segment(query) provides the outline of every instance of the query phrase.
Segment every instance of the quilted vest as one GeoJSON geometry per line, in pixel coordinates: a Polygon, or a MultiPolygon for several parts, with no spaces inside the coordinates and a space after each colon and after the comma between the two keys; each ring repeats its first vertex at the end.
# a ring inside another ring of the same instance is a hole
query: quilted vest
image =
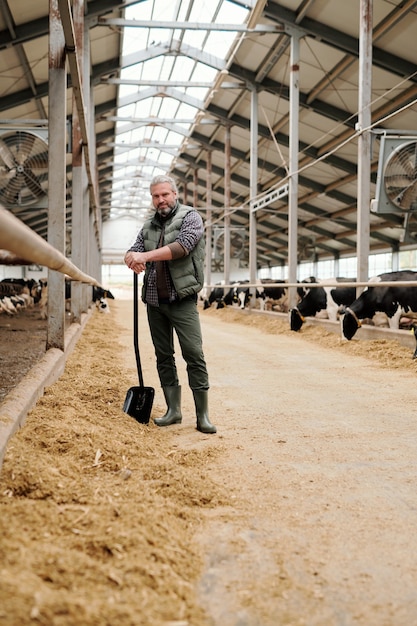
{"type": "MultiPolygon", "coordinates": [[[[171,261],[167,261],[168,267],[175,290],[180,300],[184,297],[198,293],[202,289],[204,282],[205,239],[202,237],[193,250],[187,256],[171,261]]],[[[164,245],[167,245],[175,241],[179,233],[183,219],[194,208],[184,205],[177,205],[165,222],[164,245]]],[[[156,214],[152,218],[146,221],[143,226],[143,236],[145,251],[150,251],[157,248],[160,237],[162,226],[156,214]]],[[[145,297],[147,281],[150,269],[150,264],[148,264],[145,273],[142,294],[143,300],[145,297]]]]}

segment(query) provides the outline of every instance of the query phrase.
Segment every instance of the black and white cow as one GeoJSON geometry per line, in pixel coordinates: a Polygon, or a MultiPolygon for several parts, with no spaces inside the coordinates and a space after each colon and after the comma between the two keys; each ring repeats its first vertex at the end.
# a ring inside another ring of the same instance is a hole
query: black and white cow
{"type": "Polygon", "coordinates": [[[0,295],[0,313],[5,313],[10,316],[16,315],[19,309],[16,301],[12,301],[19,296],[12,296],[0,295]]]}
{"type": "MultiPolygon", "coordinates": [[[[255,284],[255,288],[247,286],[251,281],[245,280],[237,282],[226,295],[226,304],[237,304],[242,310],[252,302],[252,292],[255,291],[255,297],[262,311],[266,309],[268,305],[272,306],[286,312],[288,311],[288,292],[285,280],[267,279],[259,279],[255,284]]],[[[305,293],[305,289],[300,286],[297,290],[300,299],[305,293]]],[[[314,276],[306,279],[301,282],[316,282],[314,276]]]]}
{"type": "Polygon", "coordinates": [[[19,295],[26,294],[31,299],[31,303],[33,304],[38,302],[40,298],[40,283],[34,279],[18,278],[5,278],[0,281],[0,294],[5,295],[19,295]]]}
{"type": "Polygon", "coordinates": [[[0,312],[10,315],[14,315],[23,308],[33,307],[38,298],[39,283],[32,279],[5,278],[0,281],[0,312]]]}
{"type": "Polygon", "coordinates": [[[282,306],[283,307],[288,295],[287,288],[284,286],[286,281],[282,280],[266,279],[262,279],[256,289],[256,297],[258,300],[261,310],[265,310],[265,309],[269,303],[282,306]],[[274,283],[281,283],[283,286],[278,285],[274,283]]]}
{"type": "Polygon", "coordinates": [[[240,281],[232,287],[233,303],[238,304],[239,308],[243,309],[251,303],[253,292],[258,303],[259,301],[260,309],[264,310],[267,302],[273,302],[276,304],[282,303],[287,297],[287,291],[286,287],[282,287],[275,284],[276,283],[280,283],[285,284],[285,281],[282,281],[270,279],[262,279],[256,282],[256,287],[251,287],[247,286],[251,282],[247,280],[240,281]]]}
{"type": "MultiPolygon", "coordinates": [[[[40,290],[39,307],[41,319],[46,319],[47,315],[48,291],[48,282],[46,278],[42,278],[39,280],[40,290]]],[[[91,296],[94,303],[98,302],[102,299],[114,299],[114,295],[109,290],[93,285],[91,296]]],[[[71,298],[71,280],[66,278],[65,281],[65,298],[68,308],[71,298]]]]}
{"type": "MultiPolygon", "coordinates": [[[[92,285],[92,292],[91,296],[94,303],[97,303],[102,298],[114,299],[113,294],[108,290],[98,286],[92,285]]],[[[66,279],[65,282],[65,299],[68,300],[71,298],[71,288],[72,280],[66,279]]]]}
{"type": "Polygon", "coordinates": [[[286,297],[287,291],[285,287],[275,286],[268,285],[278,282],[286,283],[284,281],[277,281],[270,279],[263,279],[257,282],[256,287],[249,287],[250,281],[248,280],[237,281],[228,289],[218,286],[213,288],[208,298],[204,299],[204,307],[205,309],[215,302],[217,302],[217,308],[221,308],[228,305],[236,305],[241,309],[246,308],[250,303],[252,299],[252,291],[255,291],[255,297],[260,303],[260,307],[263,311],[266,302],[270,300],[279,301],[286,297]]]}
{"type": "MultiPolygon", "coordinates": [[[[417,313],[417,286],[382,286],[384,281],[392,282],[397,281],[417,281],[417,272],[409,270],[392,272],[381,274],[371,280],[376,283],[382,283],[378,286],[368,286],[346,309],[342,324],[343,336],[350,341],[362,324],[360,320],[373,317],[376,312],[382,312],[386,314],[389,320],[390,328],[398,328],[401,316],[410,312],[417,313]]],[[[417,347],[412,357],[417,358],[417,347]]]]}
{"type": "MultiPolygon", "coordinates": [[[[261,311],[266,308],[267,303],[271,302],[276,306],[281,306],[283,311],[287,301],[287,289],[285,280],[265,279],[261,279],[256,282],[254,287],[249,287],[250,281],[248,280],[236,281],[229,289],[221,286],[224,283],[217,283],[215,287],[211,290],[209,296],[205,294],[202,298],[204,305],[204,309],[209,308],[215,301],[217,304],[216,308],[222,308],[229,305],[236,305],[243,310],[252,301],[252,291],[255,291],[255,298],[259,303],[261,311]],[[282,286],[275,284],[280,282],[282,286]]],[[[296,289],[300,299],[305,293],[305,289],[302,288],[300,283],[300,288],[296,289]]],[[[315,277],[311,277],[301,282],[316,282],[315,277]]]]}
{"type": "MultiPolygon", "coordinates": [[[[349,306],[356,298],[356,287],[332,287],[326,286],[326,283],[342,282],[354,282],[354,279],[341,278],[337,278],[326,281],[318,281],[321,286],[312,288],[308,288],[304,287],[304,294],[297,306],[292,309],[290,313],[290,328],[294,331],[299,331],[305,321],[305,317],[314,316],[322,311],[326,311],[328,319],[337,322],[340,306],[349,306]]],[[[315,282],[310,280],[309,282],[315,282]]]]}
{"type": "Polygon", "coordinates": [[[244,280],[236,283],[232,288],[232,304],[236,304],[240,309],[244,309],[250,302],[252,297],[251,290],[247,285],[251,282],[248,280],[244,280]]]}
{"type": "Polygon", "coordinates": [[[218,286],[213,287],[208,297],[205,298],[203,308],[205,310],[211,306],[215,302],[217,303],[216,308],[219,309],[223,308],[225,306],[233,304],[234,300],[234,287],[227,288],[220,286],[222,284],[218,282],[218,286]]]}
{"type": "Polygon", "coordinates": [[[103,297],[96,301],[96,306],[97,310],[101,313],[106,313],[106,314],[110,313],[110,309],[106,298],[103,297]]]}
{"type": "Polygon", "coordinates": [[[115,299],[113,294],[107,289],[105,289],[101,287],[93,285],[92,288],[92,301],[96,303],[98,301],[99,301],[104,298],[109,299],[115,299]]]}

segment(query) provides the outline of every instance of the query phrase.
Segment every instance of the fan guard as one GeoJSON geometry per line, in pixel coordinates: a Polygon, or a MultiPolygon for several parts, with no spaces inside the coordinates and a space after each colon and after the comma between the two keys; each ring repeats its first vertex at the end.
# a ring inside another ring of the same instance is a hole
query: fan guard
{"type": "Polygon", "coordinates": [[[48,145],[42,138],[31,132],[18,130],[11,132],[6,132],[0,136],[0,202],[9,207],[22,206],[29,206],[39,202],[47,195],[48,173],[48,145]]]}
{"type": "Polygon", "coordinates": [[[383,178],[385,193],[394,206],[403,211],[407,211],[417,210],[417,141],[410,141],[397,147],[388,158],[385,164],[383,178]]]}
{"type": "MultiPolygon", "coordinates": [[[[230,227],[230,258],[240,259],[244,255],[246,232],[244,228],[236,227],[230,227]]],[[[215,258],[220,259],[224,257],[224,228],[217,228],[214,233],[215,249],[215,258]]]]}
{"type": "Polygon", "coordinates": [[[307,261],[314,260],[316,254],[315,239],[307,236],[300,236],[298,240],[298,261],[307,261]]]}

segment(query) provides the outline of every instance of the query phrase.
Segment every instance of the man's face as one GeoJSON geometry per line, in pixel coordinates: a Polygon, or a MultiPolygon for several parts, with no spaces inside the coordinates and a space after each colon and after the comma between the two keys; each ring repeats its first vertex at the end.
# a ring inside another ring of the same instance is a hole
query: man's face
{"type": "Polygon", "coordinates": [[[171,188],[169,183],[166,182],[157,184],[151,187],[151,191],[152,203],[156,210],[162,217],[166,217],[171,211],[174,207],[176,203],[177,195],[171,188]]]}

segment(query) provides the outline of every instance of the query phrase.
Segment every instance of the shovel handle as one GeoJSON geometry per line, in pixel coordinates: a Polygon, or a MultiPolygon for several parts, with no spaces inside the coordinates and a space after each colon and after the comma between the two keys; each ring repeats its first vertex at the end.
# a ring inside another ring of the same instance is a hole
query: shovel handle
{"type": "Polygon", "coordinates": [[[133,326],[134,346],[139,382],[140,387],[144,387],[143,377],[140,357],[139,348],[138,316],[138,275],[133,271],[133,315],[134,317],[133,322],[133,326]]]}

